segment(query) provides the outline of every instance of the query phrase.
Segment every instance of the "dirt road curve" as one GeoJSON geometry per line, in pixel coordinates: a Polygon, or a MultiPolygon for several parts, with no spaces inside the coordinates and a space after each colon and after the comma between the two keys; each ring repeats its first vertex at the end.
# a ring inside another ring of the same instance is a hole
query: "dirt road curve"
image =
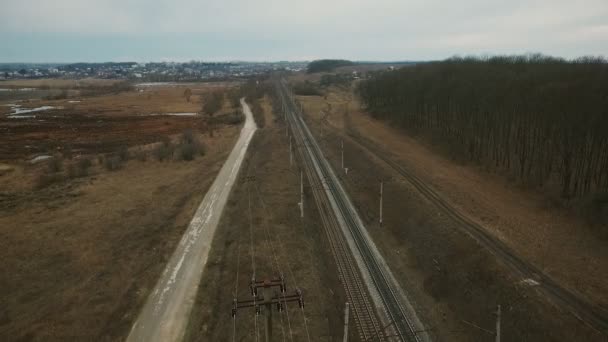
{"type": "Polygon", "coordinates": [[[189,226],[168,263],[155,288],[149,297],[132,328],[126,341],[178,341],[182,339],[191,309],[194,302],[199,282],[206,263],[212,240],[222,212],[236,178],[250,142],[257,128],[248,105],[241,99],[242,104],[246,119],[239,138],[230,154],[196,212],[189,226]]]}

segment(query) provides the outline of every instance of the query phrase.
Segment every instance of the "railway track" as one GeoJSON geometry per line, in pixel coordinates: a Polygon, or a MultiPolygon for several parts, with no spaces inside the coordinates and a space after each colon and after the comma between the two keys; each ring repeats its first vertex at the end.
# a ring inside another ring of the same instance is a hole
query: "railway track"
{"type": "Polygon", "coordinates": [[[473,237],[476,241],[489,250],[516,272],[525,278],[531,278],[540,283],[538,288],[557,304],[567,309],[576,317],[604,335],[608,335],[608,312],[601,308],[594,306],[567,289],[561,286],[534,266],[519,257],[507,246],[501,241],[488,234],[483,227],[463,215],[420,179],[395,161],[384,151],[366,138],[360,135],[347,124],[347,135],[364,150],[380,159],[402,176],[424,196],[441,210],[461,227],[463,231],[473,237]]]}
{"type": "MultiPolygon", "coordinates": [[[[340,230],[338,222],[332,212],[331,206],[327,198],[324,196],[322,188],[322,181],[316,174],[312,162],[306,154],[301,153],[299,158],[304,166],[303,170],[306,174],[308,180],[311,185],[312,193],[318,208],[319,213],[338,271],[339,278],[344,287],[346,295],[350,304],[352,314],[359,337],[361,341],[385,341],[384,335],[380,328],[380,324],[369,296],[358,269],[356,263],[340,230]]],[[[281,97],[286,101],[285,95],[281,93],[281,97]]],[[[301,144],[300,140],[296,144],[301,144]]]]}
{"type": "Polygon", "coordinates": [[[427,335],[415,332],[423,330],[410,304],[372,241],[348,196],[321,151],[312,134],[302,119],[292,97],[283,81],[278,81],[277,90],[283,102],[287,121],[296,140],[309,182],[314,185],[312,193],[317,203],[346,292],[352,304],[361,339],[365,341],[393,340],[404,341],[420,341],[429,339],[427,335]],[[384,327],[380,328],[378,318],[382,321],[384,327]]]}

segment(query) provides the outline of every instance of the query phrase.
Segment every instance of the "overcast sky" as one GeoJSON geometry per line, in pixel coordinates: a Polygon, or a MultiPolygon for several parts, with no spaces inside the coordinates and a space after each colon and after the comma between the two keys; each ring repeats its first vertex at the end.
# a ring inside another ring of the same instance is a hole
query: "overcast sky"
{"type": "Polygon", "coordinates": [[[225,60],[271,61],[276,60],[307,60],[321,58],[344,58],[356,60],[416,60],[443,59],[454,55],[485,54],[518,54],[534,52],[569,58],[585,55],[608,55],[608,0],[463,0],[457,1],[439,0],[217,0],[2,0],[0,7],[0,62],[152,61],[225,60]]]}

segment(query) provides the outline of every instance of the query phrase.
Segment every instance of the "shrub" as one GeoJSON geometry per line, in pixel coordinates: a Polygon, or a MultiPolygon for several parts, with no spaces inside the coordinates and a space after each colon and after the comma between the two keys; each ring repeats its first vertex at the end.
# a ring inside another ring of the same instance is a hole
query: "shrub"
{"type": "Polygon", "coordinates": [[[63,178],[63,177],[61,173],[43,173],[38,176],[38,177],[35,183],[35,187],[38,189],[41,189],[46,187],[54,183],[60,182],[63,178]]]}
{"type": "Polygon", "coordinates": [[[135,157],[138,161],[143,162],[147,161],[147,155],[146,151],[142,150],[140,150],[135,153],[135,157]]]}
{"type": "Polygon", "coordinates": [[[155,158],[159,161],[163,161],[168,159],[172,157],[174,149],[174,148],[169,139],[167,138],[153,150],[153,154],[155,158]]]}
{"type": "Polygon", "coordinates": [[[220,124],[233,125],[237,125],[241,123],[245,120],[244,116],[241,110],[236,110],[232,112],[224,115],[216,116],[208,120],[212,124],[220,124]]]}
{"type": "Polygon", "coordinates": [[[195,134],[192,129],[187,129],[183,131],[181,139],[182,143],[187,143],[191,144],[192,143],[197,142],[197,138],[195,135],[195,134]]]}
{"type": "Polygon", "coordinates": [[[191,143],[183,143],[179,146],[179,150],[178,157],[181,160],[190,161],[195,159],[197,152],[197,148],[191,143]]]}
{"type": "Polygon", "coordinates": [[[195,159],[197,154],[200,155],[204,155],[206,152],[205,146],[202,144],[196,135],[192,130],[188,129],[182,133],[182,135],[178,149],[177,159],[180,160],[190,161],[195,159]]]}
{"type": "Polygon", "coordinates": [[[67,169],[67,177],[70,179],[78,177],[78,172],[75,165],[73,164],[68,164],[67,169]]]}
{"type": "Polygon", "coordinates": [[[59,172],[63,170],[63,160],[60,156],[55,156],[49,160],[47,164],[47,168],[49,173],[55,173],[59,172]]]}
{"type": "Polygon", "coordinates": [[[204,142],[200,141],[198,147],[198,153],[200,156],[204,156],[206,154],[207,148],[204,142]]]}
{"type": "Polygon", "coordinates": [[[109,171],[114,171],[119,170],[122,166],[122,159],[117,155],[113,155],[105,158],[105,160],[104,167],[109,171]]]}
{"type": "Polygon", "coordinates": [[[118,153],[118,157],[119,157],[121,161],[127,161],[130,159],[130,155],[129,151],[127,147],[121,147],[118,153]]]}
{"type": "Polygon", "coordinates": [[[85,86],[80,88],[80,96],[98,96],[108,94],[117,94],[121,92],[132,91],[135,87],[127,81],[121,81],[123,82],[118,82],[111,85],[93,85],[85,86]]]}
{"type": "Polygon", "coordinates": [[[203,101],[202,112],[206,114],[211,117],[218,111],[221,109],[224,103],[224,93],[219,91],[215,91],[207,94],[203,97],[203,101]]]}
{"type": "Polygon", "coordinates": [[[253,117],[258,127],[261,128],[265,127],[265,119],[264,110],[260,104],[258,100],[252,102],[251,106],[251,110],[253,115],[253,117]]]}
{"type": "Polygon", "coordinates": [[[83,158],[79,159],[76,165],[77,165],[77,176],[79,177],[83,177],[88,175],[89,169],[92,165],[92,161],[88,158],[83,158]]]}
{"type": "Polygon", "coordinates": [[[53,97],[54,100],[58,100],[67,99],[68,97],[68,90],[66,89],[64,89],[59,92],[61,93],[59,93],[53,97]]]}
{"type": "Polygon", "coordinates": [[[69,160],[71,160],[73,156],[72,147],[69,145],[65,145],[62,150],[61,153],[63,157],[69,160]]]}
{"type": "Polygon", "coordinates": [[[293,90],[296,95],[307,96],[321,96],[322,92],[312,83],[308,81],[304,82],[302,82],[298,83],[293,86],[293,90]]]}

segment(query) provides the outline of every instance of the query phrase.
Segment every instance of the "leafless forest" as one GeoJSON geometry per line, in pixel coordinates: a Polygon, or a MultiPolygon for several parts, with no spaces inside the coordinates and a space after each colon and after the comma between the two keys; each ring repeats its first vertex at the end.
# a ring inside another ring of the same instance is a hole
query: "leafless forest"
{"type": "Polygon", "coordinates": [[[358,90],[364,104],[375,117],[388,120],[414,134],[425,136],[437,146],[444,148],[454,158],[481,164],[491,170],[502,172],[526,185],[554,189],[563,199],[588,198],[598,206],[608,200],[608,62],[599,58],[582,58],[570,61],[537,55],[524,56],[481,58],[454,58],[439,62],[425,63],[392,71],[381,72],[360,84],[358,90]]]}

